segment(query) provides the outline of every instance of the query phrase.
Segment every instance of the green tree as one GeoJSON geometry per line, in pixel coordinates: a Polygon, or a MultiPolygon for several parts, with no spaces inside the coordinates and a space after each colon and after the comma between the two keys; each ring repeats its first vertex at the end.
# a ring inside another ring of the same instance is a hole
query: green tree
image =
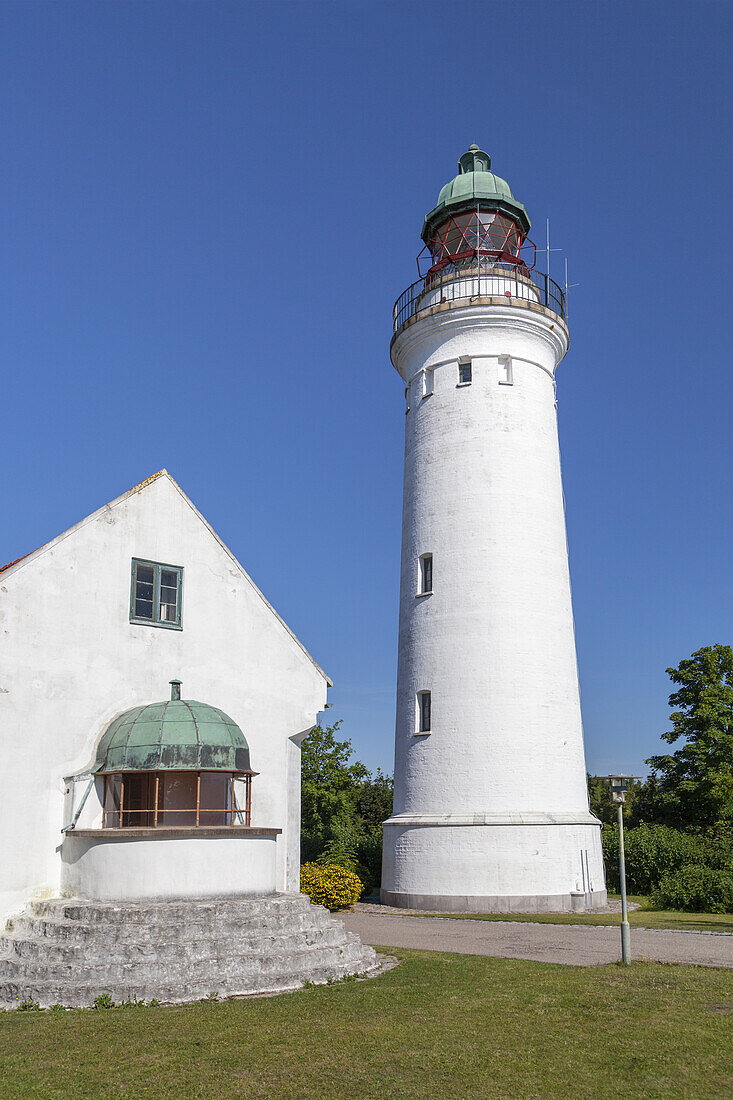
{"type": "Polygon", "coordinates": [[[353,748],[349,740],[337,740],[340,722],[331,727],[315,727],[302,744],[301,804],[302,808],[301,853],[304,861],[337,862],[356,871],[369,889],[378,886],[381,874],[382,842],[382,823],[392,812],[393,780],[378,769],[374,776],[360,761],[352,761],[353,748]]]}
{"type": "Polygon", "coordinates": [[[381,831],[382,824],[392,814],[393,804],[393,780],[391,776],[386,775],[378,768],[375,775],[370,775],[361,782],[357,796],[357,811],[362,827],[367,830],[377,828],[381,831]]]}
{"type": "Polygon", "coordinates": [[[368,769],[359,762],[349,763],[353,753],[351,741],[336,741],[341,722],[329,727],[316,726],[304,740],[301,749],[301,845],[304,859],[315,859],[337,835],[343,838],[355,820],[357,799],[360,786],[369,775],[368,769]]]}
{"type": "Polygon", "coordinates": [[[667,673],[678,689],[670,695],[672,729],[662,734],[662,739],[670,744],[682,743],[674,753],[651,756],[647,761],[653,771],[641,801],[649,803],[649,809],[656,819],[680,827],[709,828],[720,823],[733,821],[733,651],[730,646],[716,644],[701,648],[674,668],[668,668],[667,673]]]}

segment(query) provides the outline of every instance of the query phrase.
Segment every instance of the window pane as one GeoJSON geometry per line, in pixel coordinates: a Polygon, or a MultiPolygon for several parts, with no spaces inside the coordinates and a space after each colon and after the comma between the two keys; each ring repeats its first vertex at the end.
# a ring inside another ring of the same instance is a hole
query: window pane
{"type": "Polygon", "coordinates": [[[134,616],[139,618],[152,620],[154,607],[153,600],[154,591],[153,587],[154,575],[154,566],[136,562],[135,571],[135,591],[134,616]]]}
{"type": "Polygon", "coordinates": [[[177,594],[176,590],[166,589],[161,588],[160,603],[160,617],[161,621],[175,622],[177,618],[177,594]]]}
{"type": "Polygon", "coordinates": [[[420,732],[429,732],[431,729],[431,697],[430,692],[423,692],[419,694],[420,708],[420,717],[419,728],[420,732]]]}
{"type": "Polygon", "coordinates": [[[232,778],[229,773],[202,772],[200,782],[200,811],[199,820],[201,825],[215,825],[222,826],[230,824],[231,820],[230,812],[231,808],[232,778]]]}
{"type": "Polygon", "coordinates": [[[125,773],[123,777],[124,785],[122,822],[124,828],[154,825],[155,773],[146,772],[138,773],[125,773]]]}
{"type": "Polygon", "coordinates": [[[162,569],[160,573],[160,621],[176,622],[177,618],[179,574],[174,571],[162,569]]]}
{"type": "Polygon", "coordinates": [[[104,827],[111,828],[119,827],[119,817],[121,786],[121,774],[106,775],[105,780],[104,809],[104,827]]]}
{"type": "Polygon", "coordinates": [[[190,826],[196,824],[196,806],[197,772],[168,772],[161,775],[161,791],[159,795],[159,804],[161,809],[158,819],[158,823],[170,826],[190,826]]]}

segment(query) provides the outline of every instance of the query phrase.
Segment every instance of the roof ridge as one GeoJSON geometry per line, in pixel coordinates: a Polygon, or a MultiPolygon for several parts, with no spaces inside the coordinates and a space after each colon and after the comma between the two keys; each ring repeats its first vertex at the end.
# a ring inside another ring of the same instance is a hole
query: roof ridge
{"type": "Polygon", "coordinates": [[[141,491],[161,476],[166,474],[175,484],[175,481],[167,470],[163,468],[132,487],[116,498],[103,505],[79,521],[45,542],[38,547],[1,566],[0,573],[15,565],[46,547],[71,531],[76,527],[97,515],[103,508],[110,507],[130,495],[141,491]]]}

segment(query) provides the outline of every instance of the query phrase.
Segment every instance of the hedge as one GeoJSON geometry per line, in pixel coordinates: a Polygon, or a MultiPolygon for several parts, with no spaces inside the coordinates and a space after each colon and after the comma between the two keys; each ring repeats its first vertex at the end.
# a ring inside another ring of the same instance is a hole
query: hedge
{"type": "Polygon", "coordinates": [[[733,912],[733,874],[713,868],[696,865],[685,865],[673,874],[663,876],[656,890],[652,892],[650,900],[655,907],[661,909],[673,909],[694,912],[727,913],[733,912]]]}

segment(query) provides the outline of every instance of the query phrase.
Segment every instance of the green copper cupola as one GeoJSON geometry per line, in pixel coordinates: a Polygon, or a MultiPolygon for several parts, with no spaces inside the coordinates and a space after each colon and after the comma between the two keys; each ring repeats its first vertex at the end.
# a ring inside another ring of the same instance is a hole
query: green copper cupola
{"type": "Polygon", "coordinates": [[[99,774],[134,771],[210,770],[241,773],[251,772],[249,748],[240,727],[220,709],[201,702],[181,699],[181,681],[172,680],[170,700],[135,707],[119,715],[106,729],[99,743],[94,771],[99,774]]]}
{"type": "Polygon", "coordinates": [[[519,252],[532,225],[523,204],[515,198],[508,183],[491,171],[491,157],[473,143],[460,158],[458,174],[441,189],[436,205],[425,217],[421,235],[430,254],[433,269],[452,263],[461,264],[483,256],[510,263],[519,263],[519,252]]]}

